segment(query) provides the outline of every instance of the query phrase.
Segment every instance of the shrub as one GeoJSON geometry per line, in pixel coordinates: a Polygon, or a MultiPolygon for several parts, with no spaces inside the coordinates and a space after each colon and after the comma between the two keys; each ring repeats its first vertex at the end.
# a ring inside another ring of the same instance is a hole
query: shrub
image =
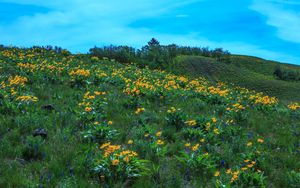
{"type": "Polygon", "coordinates": [[[39,137],[28,136],[26,139],[25,143],[25,147],[22,153],[24,158],[24,159],[29,161],[31,160],[35,160],[42,159],[44,156],[44,152],[45,152],[43,144],[44,144],[43,138],[39,137]]]}
{"type": "Polygon", "coordinates": [[[93,172],[97,174],[101,182],[108,185],[112,186],[118,181],[124,182],[127,180],[132,180],[138,177],[147,175],[149,173],[147,166],[148,161],[144,160],[138,158],[138,155],[135,151],[127,150],[119,145],[113,145],[109,142],[100,146],[100,150],[98,150],[95,156],[93,166],[92,168],[93,172]]]}
{"type": "Polygon", "coordinates": [[[290,81],[300,81],[300,73],[297,71],[292,70],[284,69],[279,66],[278,65],[275,69],[273,74],[279,79],[281,80],[290,81]]]}
{"type": "Polygon", "coordinates": [[[295,188],[299,186],[300,184],[300,173],[293,170],[294,171],[289,172],[287,175],[288,187],[292,187],[295,188]]]}
{"type": "Polygon", "coordinates": [[[177,109],[173,107],[172,107],[168,110],[168,114],[166,118],[167,122],[169,126],[173,126],[174,127],[178,130],[184,127],[185,125],[185,116],[181,110],[182,109],[177,109]]]}
{"type": "Polygon", "coordinates": [[[92,124],[87,126],[86,129],[88,129],[81,133],[85,139],[91,142],[97,143],[101,143],[100,144],[110,140],[115,136],[117,135],[117,131],[113,129],[109,126],[105,124],[101,123],[103,124],[92,124]]]}

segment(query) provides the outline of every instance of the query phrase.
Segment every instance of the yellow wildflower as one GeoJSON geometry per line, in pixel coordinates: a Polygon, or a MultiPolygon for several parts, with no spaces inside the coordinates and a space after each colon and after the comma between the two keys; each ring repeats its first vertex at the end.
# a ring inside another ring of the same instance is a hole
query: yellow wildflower
{"type": "Polygon", "coordinates": [[[164,143],[165,142],[161,140],[157,140],[156,144],[157,142],[157,145],[163,145],[164,143]]]}
{"type": "Polygon", "coordinates": [[[114,159],[113,161],[112,159],[112,165],[117,166],[118,165],[120,161],[118,159],[114,159]]]}
{"type": "Polygon", "coordinates": [[[161,136],[162,132],[160,131],[156,133],[156,136],[159,137],[161,136]]]}
{"type": "Polygon", "coordinates": [[[17,101],[26,102],[37,102],[38,100],[38,98],[34,96],[21,96],[17,97],[16,101],[17,99],[17,101]]]}
{"type": "Polygon", "coordinates": [[[216,123],[217,121],[218,120],[214,117],[211,119],[213,123],[216,123]]]}
{"type": "Polygon", "coordinates": [[[214,175],[216,177],[220,176],[220,171],[216,171],[214,175]]]}
{"type": "Polygon", "coordinates": [[[145,111],[145,108],[137,108],[137,111],[136,109],[135,114],[139,114],[145,111]]]}
{"type": "Polygon", "coordinates": [[[69,73],[70,76],[82,76],[86,77],[90,75],[90,71],[89,70],[81,69],[76,69],[74,70],[73,70],[70,72],[69,73]]]}
{"type": "Polygon", "coordinates": [[[233,182],[237,180],[239,173],[238,169],[237,171],[233,172],[233,175],[230,182],[232,183],[233,182]]]}
{"type": "Polygon", "coordinates": [[[232,172],[231,169],[227,169],[226,172],[226,174],[230,174],[232,172]]]}
{"type": "Polygon", "coordinates": [[[9,85],[19,85],[23,87],[24,86],[27,81],[28,83],[28,79],[25,77],[20,76],[16,76],[14,77],[10,77],[8,81],[9,83],[9,85]]]}
{"type": "Polygon", "coordinates": [[[298,109],[300,109],[300,104],[298,103],[290,103],[288,106],[288,108],[294,111],[298,109]]]}
{"type": "Polygon", "coordinates": [[[219,133],[219,132],[218,128],[214,128],[214,132],[217,136],[219,133]]]}
{"type": "Polygon", "coordinates": [[[192,151],[195,151],[199,148],[200,144],[197,144],[192,147],[192,151]]]}
{"type": "Polygon", "coordinates": [[[129,156],[125,156],[123,159],[124,162],[128,163],[130,160],[129,156]]]}
{"type": "Polygon", "coordinates": [[[100,146],[100,150],[101,149],[105,148],[111,144],[112,143],[108,142],[103,144],[100,146]]]}
{"type": "Polygon", "coordinates": [[[262,139],[257,139],[257,142],[262,143],[265,141],[262,139]]]}
{"type": "Polygon", "coordinates": [[[192,145],[189,143],[185,143],[185,147],[190,147],[192,145]]]}
{"type": "Polygon", "coordinates": [[[171,107],[167,112],[168,113],[173,113],[177,111],[175,107],[171,107]]]}
{"type": "Polygon", "coordinates": [[[196,120],[190,120],[188,121],[187,121],[184,123],[190,126],[195,126],[197,124],[196,120]]]}
{"type": "Polygon", "coordinates": [[[210,129],[211,125],[210,121],[209,123],[208,121],[206,124],[206,131],[208,131],[210,129]]]}
{"type": "Polygon", "coordinates": [[[133,144],[133,140],[129,139],[131,140],[127,140],[129,141],[127,142],[129,145],[133,144]]]}
{"type": "Polygon", "coordinates": [[[91,112],[92,110],[92,108],[90,107],[86,107],[85,110],[87,112],[91,112]]]}

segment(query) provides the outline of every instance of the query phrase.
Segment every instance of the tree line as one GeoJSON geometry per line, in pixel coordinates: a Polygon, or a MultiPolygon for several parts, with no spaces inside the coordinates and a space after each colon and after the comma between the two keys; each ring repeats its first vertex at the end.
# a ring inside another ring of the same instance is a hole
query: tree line
{"type": "Polygon", "coordinates": [[[127,63],[136,62],[140,65],[148,66],[151,68],[160,68],[164,69],[173,61],[175,57],[180,55],[203,56],[208,57],[215,58],[219,61],[227,63],[230,63],[230,54],[226,49],[226,51],[221,48],[217,48],[212,50],[207,47],[199,47],[179,46],[175,44],[165,45],[160,45],[158,39],[152,38],[147,44],[140,49],[136,49],[132,47],[126,46],[115,46],[113,45],[101,47],[95,47],[90,49],[89,52],[92,56],[102,57],[101,58],[105,57],[116,60],[122,63],[127,63]]]}
{"type": "MultiPolygon", "coordinates": [[[[143,67],[146,66],[157,69],[157,68],[164,69],[168,67],[173,61],[175,57],[182,55],[197,56],[201,56],[213,58],[220,62],[227,63],[231,63],[231,55],[229,51],[219,48],[211,49],[207,47],[199,47],[181,46],[174,44],[165,45],[161,45],[157,39],[152,38],[146,45],[139,49],[128,46],[121,45],[119,46],[112,45],[100,47],[95,46],[89,50],[89,54],[96,57],[114,59],[121,63],[129,63],[134,62],[143,67]]],[[[274,76],[278,79],[288,81],[300,81],[300,73],[299,71],[287,69],[280,66],[277,66],[274,71],[274,76]]],[[[35,46],[28,48],[40,53],[44,50],[50,51],[67,56],[71,54],[69,51],[60,47],[56,46],[46,45],[48,46],[35,46]]],[[[12,48],[18,48],[15,47],[0,45],[0,51],[12,48]]],[[[23,49],[22,47],[17,49],[23,49]]]]}
{"type": "Polygon", "coordinates": [[[300,72],[295,70],[293,70],[285,69],[279,66],[278,65],[275,69],[274,74],[278,79],[288,81],[300,81],[300,72]]]}

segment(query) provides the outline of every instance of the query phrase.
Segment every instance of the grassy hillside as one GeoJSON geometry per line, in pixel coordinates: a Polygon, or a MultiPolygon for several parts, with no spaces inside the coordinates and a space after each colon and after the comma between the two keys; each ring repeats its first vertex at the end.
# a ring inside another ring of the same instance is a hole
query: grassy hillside
{"type": "MultiPolygon", "coordinates": [[[[197,57],[179,57],[177,68],[173,67],[173,71],[178,74],[187,69],[192,75],[177,75],[164,71],[139,68],[134,64],[124,65],[109,59],[101,59],[87,55],[72,55],[38,48],[34,49],[21,49],[13,48],[0,51],[0,161],[0,187],[267,187],[297,187],[300,183],[300,164],[299,160],[300,148],[300,105],[296,103],[287,105],[276,99],[250,90],[222,83],[214,84],[223,76],[231,80],[244,79],[246,83],[259,78],[272,80],[270,76],[256,72],[257,78],[247,76],[255,71],[245,69],[240,73],[238,66],[217,64],[208,58],[201,58],[201,63],[205,61],[205,66],[199,66],[197,57]],[[207,79],[198,76],[200,72],[207,79]]],[[[297,91],[291,90],[290,95],[297,91]]]]}
{"type": "Polygon", "coordinates": [[[175,63],[171,67],[172,71],[178,74],[185,74],[196,77],[199,76],[203,76],[212,81],[223,81],[236,84],[236,85],[263,92],[269,95],[278,97],[279,98],[286,102],[293,101],[300,101],[300,81],[285,81],[276,79],[273,74],[275,69],[278,65],[286,69],[300,71],[300,67],[295,65],[281,64],[277,62],[269,61],[254,57],[233,55],[231,58],[231,63],[229,64],[219,62],[215,59],[206,57],[196,56],[180,56],[175,59],[175,63]]]}
{"type": "Polygon", "coordinates": [[[266,75],[268,75],[272,76],[277,65],[278,66],[279,65],[287,69],[295,70],[300,71],[300,66],[289,64],[285,64],[273,61],[265,60],[260,58],[249,56],[235,55],[231,55],[231,63],[234,65],[243,69],[247,69],[252,71],[266,75]]]}

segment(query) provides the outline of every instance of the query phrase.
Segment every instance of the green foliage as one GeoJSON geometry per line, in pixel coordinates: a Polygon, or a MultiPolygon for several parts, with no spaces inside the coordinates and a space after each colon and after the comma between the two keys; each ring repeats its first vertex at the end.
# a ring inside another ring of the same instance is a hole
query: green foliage
{"type": "MultiPolygon", "coordinates": [[[[152,40],[144,50],[124,57],[124,61],[132,55],[140,61],[153,63],[153,67],[166,68],[167,71],[149,69],[138,64],[123,64],[111,59],[83,54],[73,55],[58,48],[44,47],[35,47],[30,49],[6,48],[0,51],[1,66],[0,71],[0,161],[0,187],[176,187],[296,187],[299,183],[299,107],[296,100],[288,106],[272,97],[225,83],[215,83],[223,78],[241,82],[241,78],[247,78],[242,82],[258,84],[257,79],[266,78],[273,79],[273,64],[266,66],[263,60],[257,60],[247,57],[230,56],[230,63],[220,62],[224,54],[220,56],[222,50],[216,49],[214,53],[205,48],[201,49],[171,45],[166,46],[160,45],[158,41],[152,40]],[[34,130],[41,128],[47,130],[47,138],[33,137],[34,130]],[[179,54],[192,55],[206,55],[195,57],[187,56],[175,57],[179,54]],[[259,77],[249,79],[252,72],[259,77]],[[199,78],[199,72],[208,79],[199,78]],[[257,64],[258,68],[251,63],[252,59],[257,64]],[[188,70],[194,75],[186,75],[188,70]],[[239,59],[243,62],[250,64],[239,63],[239,59]],[[183,65],[186,59],[190,61],[183,65]],[[173,63],[174,58],[179,61],[173,63]]],[[[274,81],[293,86],[289,96],[294,96],[297,91],[296,82],[274,81]]]]}
{"type": "Polygon", "coordinates": [[[165,45],[160,45],[158,39],[152,38],[147,44],[140,49],[136,49],[131,47],[125,46],[114,46],[112,45],[99,48],[100,47],[95,47],[90,49],[89,51],[92,56],[96,56],[102,59],[114,59],[122,63],[127,63],[138,62],[139,66],[143,67],[147,66],[153,69],[167,69],[176,57],[180,55],[193,55],[209,57],[213,58],[220,62],[229,63],[231,62],[230,52],[225,51],[221,48],[217,48],[211,51],[208,47],[201,48],[197,47],[179,46],[175,44],[165,45]]]}
{"type": "Polygon", "coordinates": [[[300,81],[300,72],[298,71],[293,70],[283,69],[279,66],[278,65],[275,69],[274,74],[277,78],[281,80],[292,81],[300,81]]]}
{"type": "Polygon", "coordinates": [[[35,137],[29,136],[26,138],[25,145],[24,143],[25,147],[23,150],[22,155],[23,156],[25,160],[35,160],[42,159],[45,154],[44,145],[43,147],[44,142],[42,138],[40,137],[35,137]]]}
{"type": "Polygon", "coordinates": [[[83,138],[93,143],[99,143],[99,144],[103,143],[112,139],[117,135],[117,131],[108,126],[104,124],[93,124],[85,127],[86,130],[82,132],[83,138]]]}
{"type": "Polygon", "coordinates": [[[101,58],[105,58],[114,59],[120,62],[125,63],[131,63],[135,61],[136,59],[136,51],[134,48],[126,46],[115,46],[112,45],[101,48],[95,47],[90,49],[90,54],[93,56],[97,56],[101,58]]]}
{"type": "Polygon", "coordinates": [[[286,64],[282,64],[277,62],[269,61],[253,57],[236,55],[231,55],[231,60],[230,64],[220,63],[213,58],[201,56],[177,56],[167,69],[170,71],[179,75],[186,75],[194,77],[202,76],[213,82],[217,82],[221,81],[230,83],[236,86],[244,87],[265,93],[269,95],[275,96],[286,102],[297,100],[299,98],[300,86],[300,82],[296,81],[292,82],[274,78],[274,71],[278,66],[283,70],[294,72],[299,72],[300,70],[299,66],[286,64]]]}
{"type": "Polygon", "coordinates": [[[241,184],[242,184],[248,187],[266,187],[265,184],[266,176],[265,178],[264,174],[256,172],[246,172],[248,171],[241,173],[240,178],[238,182],[236,182],[236,185],[241,184]]]}
{"type": "Polygon", "coordinates": [[[292,171],[288,173],[287,176],[288,185],[289,187],[293,187],[294,188],[299,186],[300,184],[300,172],[292,171]]]}
{"type": "Polygon", "coordinates": [[[115,145],[110,145],[110,143],[106,143],[101,146],[102,150],[97,152],[97,153],[94,157],[94,161],[92,169],[94,173],[98,176],[100,181],[110,186],[114,185],[116,181],[122,181],[120,182],[130,181],[136,178],[147,175],[149,172],[146,166],[148,162],[147,160],[142,160],[137,157],[137,153],[133,151],[124,149],[119,146],[115,145]]]}
{"type": "Polygon", "coordinates": [[[168,125],[174,127],[178,130],[179,130],[185,126],[186,115],[183,113],[181,109],[177,109],[173,107],[172,106],[170,110],[168,110],[168,116],[166,118],[168,125]]]}
{"type": "MultiPolygon", "coordinates": [[[[189,169],[194,170],[195,173],[199,173],[203,175],[202,173],[206,171],[210,172],[214,172],[211,170],[215,168],[214,162],[209,159],[208,153],[201,153],[197,151],[191,151],[190,153],[182,152],[181,155],[176,157],[179,162],[184,165],[184,167],[189,169]]],[[[213,173],[209,174],[212,175],[212,174],[213,173]]]]}

